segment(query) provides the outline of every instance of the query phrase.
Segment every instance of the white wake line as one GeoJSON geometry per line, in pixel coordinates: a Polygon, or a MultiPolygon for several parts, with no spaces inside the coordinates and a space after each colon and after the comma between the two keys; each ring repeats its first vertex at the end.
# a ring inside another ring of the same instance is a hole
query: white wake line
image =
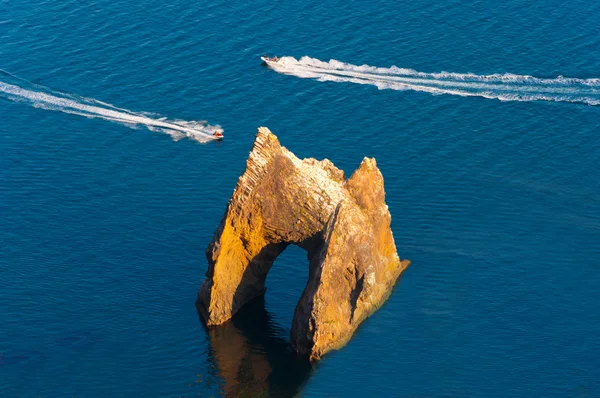
{"type": "Polygon", "coordinates": [[[565,94],[571,93],[576,94],[580,94],[584,93],[600,95],[600,89],[582,89],[570,87],[542,86],[542,85],[537,86],[522,84],[506,84],[441,80],[385,75],[349,71],[337,70],[331,70],[307,67],[301,64],[298,68],[311,73],[326,74],[334,76],[344,76],[351,77],[378,82],[406,83],[425,86],[430,85],[444,87],[451,87],[471,89],[481,89],[511,91],[515,90],[524,91],[565,94]]]}
{"type": "Polygon", "coordinates": [[[566,84],[575,84],[591,86],[600,88],[600,78],[590,78],[586,79],[574,78],[566,78],[561,76],[556,78],[538,78],[528,75],[519,75],[507,73],[503,74],[482,75],[478,75],[471,73],[459,73],[445,72],[433,73],[419,72],[412,69],[404,68],[393,66],[389,68],[376,67],[367,65],[358,66],[335,60],[324,62],[317,59],[305,56],[298,60],[292,57],[282,57],[281,65],[285,66],[294,64],[318,68],[324,70],[334,71],[338,70],[343,71],[350,70],[355,72],[359,72],[380,75],[405,76],[439,79],[450,79],[455,81],[462,80],[466,81],[475,80],[487,82],[510,83],[537,84],[547,85],[566,84]]]}
{"type": "Polygon", "coordinates": [[[7,98],[17,101],[29,101],[32,106],[92,118],[98,118],[123,124],[131,127],[144,126],[151,130],[157,130],[169,134],[176,140],[186,136],[199,142],[204,143],[216,139],[211,135],[215,131],[223,132],[219,126],[211,126],[203,122],[167,121],[163,118],[157,119],[123,109],[95,100],[82,98],[81,100],[71,99],[67,94],[59,93],[49,94],[39,91],[27,90],[15,85],[0,82],[0,95],[4,94],[7,98]],[[101,106],[90,105],[85,102],[90,102],[101,106]]]}
{"type": "Polygon", "coordinates": [[[447,94],[463,96],[475,96],[501,100],[522,101],[545,100],[545,101],[585,103],[591,105],[600,105],[600,79],[577,79],[571,78],[541,79],[530,76],[507,75],[492,75],[480,76],[472,74],[441,73],[429,74],[408,69],[393,68],[379,68],[368,66],[357,66],[332,60],[328,63],[306,57],[298,61],[291,57],[283,57],[281,63],[273,67],[274,71],[302,78],[310,78],[322,81],[347,82],[374,85],[381,89],[424,91],[434,94],[447,94]]]}

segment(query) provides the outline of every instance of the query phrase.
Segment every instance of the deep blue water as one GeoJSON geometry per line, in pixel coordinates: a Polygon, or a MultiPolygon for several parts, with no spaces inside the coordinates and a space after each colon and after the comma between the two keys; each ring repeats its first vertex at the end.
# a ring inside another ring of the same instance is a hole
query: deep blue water
{"type": "Polygon", "coordinates": [[[600,107],[576,103],[540,101],[515,102],[414,91],[379,90],[370,85],[321,81],[280,74],[259,64],[263,53],[389,67],[393,65],[422,72],[531,75],[546,78],[600,78],[600,5],[589,1],[524,1],[371,2],[363,1],[230,2],[67,0],[0,0],[0,69],[23,80],[0,74],[0,83],[23,83],[103,101],[131,111],[156,113],[174,120],[204,120],[224,127],[226,141],[201,144],[188,138],[176,142],[162,133],[45,109],[0,94],[0,396],[171,396],[250,395],[263,391],[275,396],[548,397],[600,396],[600,199],[600,107]],[[312,369],[292,355],[287,344],[294,308],[309,275],[304,252],[292,247],[278,259],[267,280],[268,292],[227,325],[207,332],[193,306],[207,267],[204,251],[220,220],[260,125],[268,126],[298,157],[328,158],[349,175],[365,156],[375,157],[384,177],[398,254],[413,261],[386,304],[362,325],[346,347],[330,354],[312,369]]]}

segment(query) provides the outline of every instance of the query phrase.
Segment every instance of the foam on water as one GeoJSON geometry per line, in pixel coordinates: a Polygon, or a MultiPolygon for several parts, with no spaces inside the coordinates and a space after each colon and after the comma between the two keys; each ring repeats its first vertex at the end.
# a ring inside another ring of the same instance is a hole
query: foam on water
{"type": "Polygon", "coordinates": [[[201,143],[205,143],[216,139],[212,135],[215,131],[224,132],[219,125],[210,125],[205,121],[195,121],[171,120],[152,113],[142,112],[134,112],[100,101],[71,94],[57,92],[16,77],[4,71],[0,71],[0,76],[12,83],[0,81],[0,97],[17,102],[27,103],[36,108],[51,110],[92,118],[98,118],[122,124],[129,127],[136,128],[142,126],[150,130],[168,134],[175,140],[187,137],[201,143]]]}
{"type": "Polygon", "coordinates": [[[305,56],[297,60],[292,57],[282,57],[280,62],[272,67],[277,72],[302,78],[309,78],[321,81],[346,82],[373,85],[381,89],[389,89],[402,91],[409,90],[425,92],[433,94],[446,94],[462,96],[475,96],[506,101],[546,101],[580,103],[591,105],[600,105],[600,78],[583,79],[559,77],[552,79],[539,78],[527,75],[505,74],[479,75],[471,73],[453,73],[449,72],[427,73],[394,66],[387,68],[376,67],[367,65],[358,66],[334,60],[327,62],[305,56]]]}

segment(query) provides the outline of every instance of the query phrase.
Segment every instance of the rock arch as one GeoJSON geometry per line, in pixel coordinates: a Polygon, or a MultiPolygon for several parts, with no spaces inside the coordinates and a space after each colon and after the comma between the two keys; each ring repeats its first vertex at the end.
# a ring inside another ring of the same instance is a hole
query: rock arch
{"type": "Polygon", "coordinates": [[[309,279],[295,310],[291,334],[291,344],[295,351],[314,360],[330,350],[338,348],[348,341],[359,324],[385,301],[398,277],[409,264],[408,260],[400,261],[390,227],[391,218],[386,204],[382,177],[374,159],[365,158],[349,179],[328,160],[300,159],[280,144],[276,136],[266,128],[260,127],[243,174],[239,179],[224,216],[206,252],[209,265],[206,277],[199,291],[199,310],[208,326],[219,325],[230,319],[246,302],[264,293],[266,276],[276,258],[290,244],[295,244],[308,251],[309,279]]]}

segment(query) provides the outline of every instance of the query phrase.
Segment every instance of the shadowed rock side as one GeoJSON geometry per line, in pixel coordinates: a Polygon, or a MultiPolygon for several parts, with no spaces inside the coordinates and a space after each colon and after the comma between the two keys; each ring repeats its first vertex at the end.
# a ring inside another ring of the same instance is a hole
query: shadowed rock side
{"type": "Polygon", "coordinates": [[[224,216],[207,251],[209,270],[199,292],[200,312],[208,326],[223,324],[249,300],[264,293],[267,274],[276,258],[290,244],[296,244],[308,252],[309,280],[296,308],[291,331],[291,344],[295,351],[314,360],[347,342],[358,325],[384,302],[396,280],[410,262],[399,259],[390,227],[391,218],[386,204],[382,177],[374,159],[365,158],[349,180],[329,160],[299,159],[279,143],[278,138],[266,128],[260,127],[243,175],[239,179],[224,216]]]}

